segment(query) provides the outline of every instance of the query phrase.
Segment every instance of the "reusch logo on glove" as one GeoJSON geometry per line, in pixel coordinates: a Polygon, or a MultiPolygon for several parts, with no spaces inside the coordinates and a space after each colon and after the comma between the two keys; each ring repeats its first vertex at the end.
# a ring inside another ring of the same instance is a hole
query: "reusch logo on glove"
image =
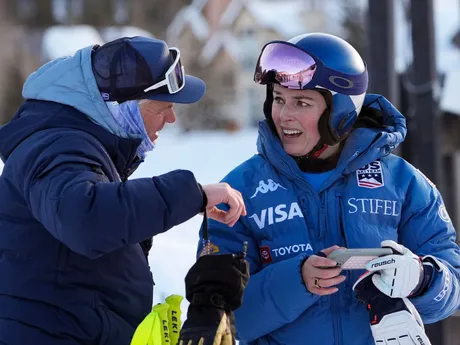
{"type": "Polygon", "coordinates": [[[425,345],[425,343],[422,338],[418,335],[416,335],[416,338],[420,345],[425,345]]]}
{"type": "Polygon", "coordinates": [[[375,268],[388,265],[392,264],[396,262],[393,258],[388,260],[377,262],[371,265],[371,268],[375,268]]]}

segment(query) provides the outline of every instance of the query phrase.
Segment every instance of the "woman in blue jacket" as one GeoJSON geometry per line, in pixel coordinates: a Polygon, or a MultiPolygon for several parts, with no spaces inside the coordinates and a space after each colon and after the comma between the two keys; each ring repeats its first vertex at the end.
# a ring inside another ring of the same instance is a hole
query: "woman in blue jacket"
{"type": "Polygon", "coordinates": [[[374,343],[367,309],[356,297],[353,287],[362,271],[342,271],[338,268],[322,268],[336,263],[323,257],[338,247],[367,248],[389,246],[398,254],[395,261],[374,265],[376,273],[372,276],[372,286],[386,296],[410,301],[417,309],[425,323],[432,323],[451,315],[460,304],[460,255],[455,240],[456,234],[438,190],[419,170],[391,152],[404,140],[406,129],[404,117],[383,96],[366,94],[368,79],[365,63],[353,47],[338,37],[316,33],[297,36],[288,41],[273,41],[264,47],[259,58],[254,77],[256,82],[266,86],[266,100],[263,108],[266,119],[259,124],[258,154],[237,167],[224,179],[243,194],[248,216],[240,219],[232,229],[210,220],[209,229],[214,253],[234,252],[247,240],[251,275],[244,297],[243,305],[236,313],[237,334],[242,344],[276,344],[369,345],[374,343]]]}

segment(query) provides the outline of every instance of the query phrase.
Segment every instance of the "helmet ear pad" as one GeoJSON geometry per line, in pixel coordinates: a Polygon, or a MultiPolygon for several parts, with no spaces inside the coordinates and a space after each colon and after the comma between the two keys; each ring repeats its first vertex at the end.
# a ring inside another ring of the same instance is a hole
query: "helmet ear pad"
{"type": "Polygon", "coordinates": [[[318,124],[318,128],[320,136],[320,142],[327,145],[331,146],[336,144],[344,140],[348,136],[350,132],[348,128],[352,129],[353,125],[356,121],[358,117],[356,110],[350,113],[340,122],[339,126],[339,130],[341,130],[347,126],[347,131],[343,135],[339,136],[335,131],[331,129],[331,124],[330,117],[333,109],[327,108],[323,114],[320,118],[318,124]]]}
{"type": "Polygon", "coordinates": [[[318,129],[320,136],[320,140],[321,144],[325,144],[331,146],[335,145],[338,142],[335,137],[334,137],[330,128],[330,115],[332,110],[329,108],[327,108],[319,119],[318,124],[318,129]]]}
{"type": "Polygon", "coordinates": [[[349,96],[340,95],[340,94],[333,97],[331,93],[327,90],[321,89],[315,89],[322,94],[326,101],[328,107],[320,118],[318,124],[318,128],[320,136],[320,142],[332,146],[344,140],[350,133],[355,123],[358,118],[358,114],[356,110],[351,111],[341,118],[341,120],[337,123],[333,123],[332,116],[334,112],[334,100],[339,102],[349,96]]]}
{"type": "Polygon", "coordinates": [[[319,119],[318,124],[318,129],[320,136],[320,143],[323,145],[327,145],[332,146],[339,142],[336,137],[333,133],[331,129],[330,122],[330,117],[333,111],[333,99],[332,95],[329,90],[321,89],[314,89],[322,95],[326,102],[327,107],[319,119]]]}

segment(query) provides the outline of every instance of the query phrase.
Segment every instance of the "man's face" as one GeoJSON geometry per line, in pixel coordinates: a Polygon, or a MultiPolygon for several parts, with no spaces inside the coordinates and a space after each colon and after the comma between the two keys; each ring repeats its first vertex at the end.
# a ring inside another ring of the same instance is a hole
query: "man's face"
{"type": "Polygon", "coordinates": [[[318,142],[320,138],[318,123],[319,119],[327,108],[326,102],[322,95],[318,91],[312,90],[300,90],[288,89],[275,83],[273,93],[272,118],[284,149],[289,155],[296,156],[302,156],[308,154],[318,142]]]}
{"type": "Polygon", "coordinates": [[[173,103],[161,101],[151,100],[144,100],[139,103],[140,114],[141,113],[147,133],[153,143],[158,137],[158,132],[162,130],[166,122],[167,123],[174,123],[176,120],[176,116],[173,107],[173,103]]]}

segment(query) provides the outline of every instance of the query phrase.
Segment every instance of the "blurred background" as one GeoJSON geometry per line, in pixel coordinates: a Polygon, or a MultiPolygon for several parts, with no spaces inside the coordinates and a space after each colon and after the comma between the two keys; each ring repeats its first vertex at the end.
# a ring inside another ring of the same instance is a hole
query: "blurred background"
{"type": "MultiPolygon", "coordinates": [[[[215,182],[221,179],[234,167],[255,153],[258,120],[263,119],[262,106],[266,89],[255,84],[252,77],[259,52],[266,42],[276,39],[287,39],[297,34],[320,31],[334,34],[347,40],[360,52],[367,62],[370,74],[370,92],[383,94],[407,117],[409,132],[407,139],[397,152],[426,174],[441,190],[454,225],[460,229],[460,35],[460,0],[0,0],[0,124],[7,122],[22,103],[21,90],[26,77],[41,65],[60,56],[71,55],[80,48],[110,41],[123,36],[150,36],[166,40],[169,45],[180,47],[186,72],[206,80],[208,90],[202,101],[194,105],[176,107],[178,123],[163,131],[157,146],[133,177],[140,177],[163,173],[176,168],[191,169],[202,183],[215,182]]],[[[197,233],[201,220],[198,216],[156,239],[150,259],[156,283],[155,299],[157,303],[169,293],[183,293],[183,277],[195,258],[197,233]]],[[[460,313],[444,321],[427,327],[433,345],[460,345],[460,313]]]]}

